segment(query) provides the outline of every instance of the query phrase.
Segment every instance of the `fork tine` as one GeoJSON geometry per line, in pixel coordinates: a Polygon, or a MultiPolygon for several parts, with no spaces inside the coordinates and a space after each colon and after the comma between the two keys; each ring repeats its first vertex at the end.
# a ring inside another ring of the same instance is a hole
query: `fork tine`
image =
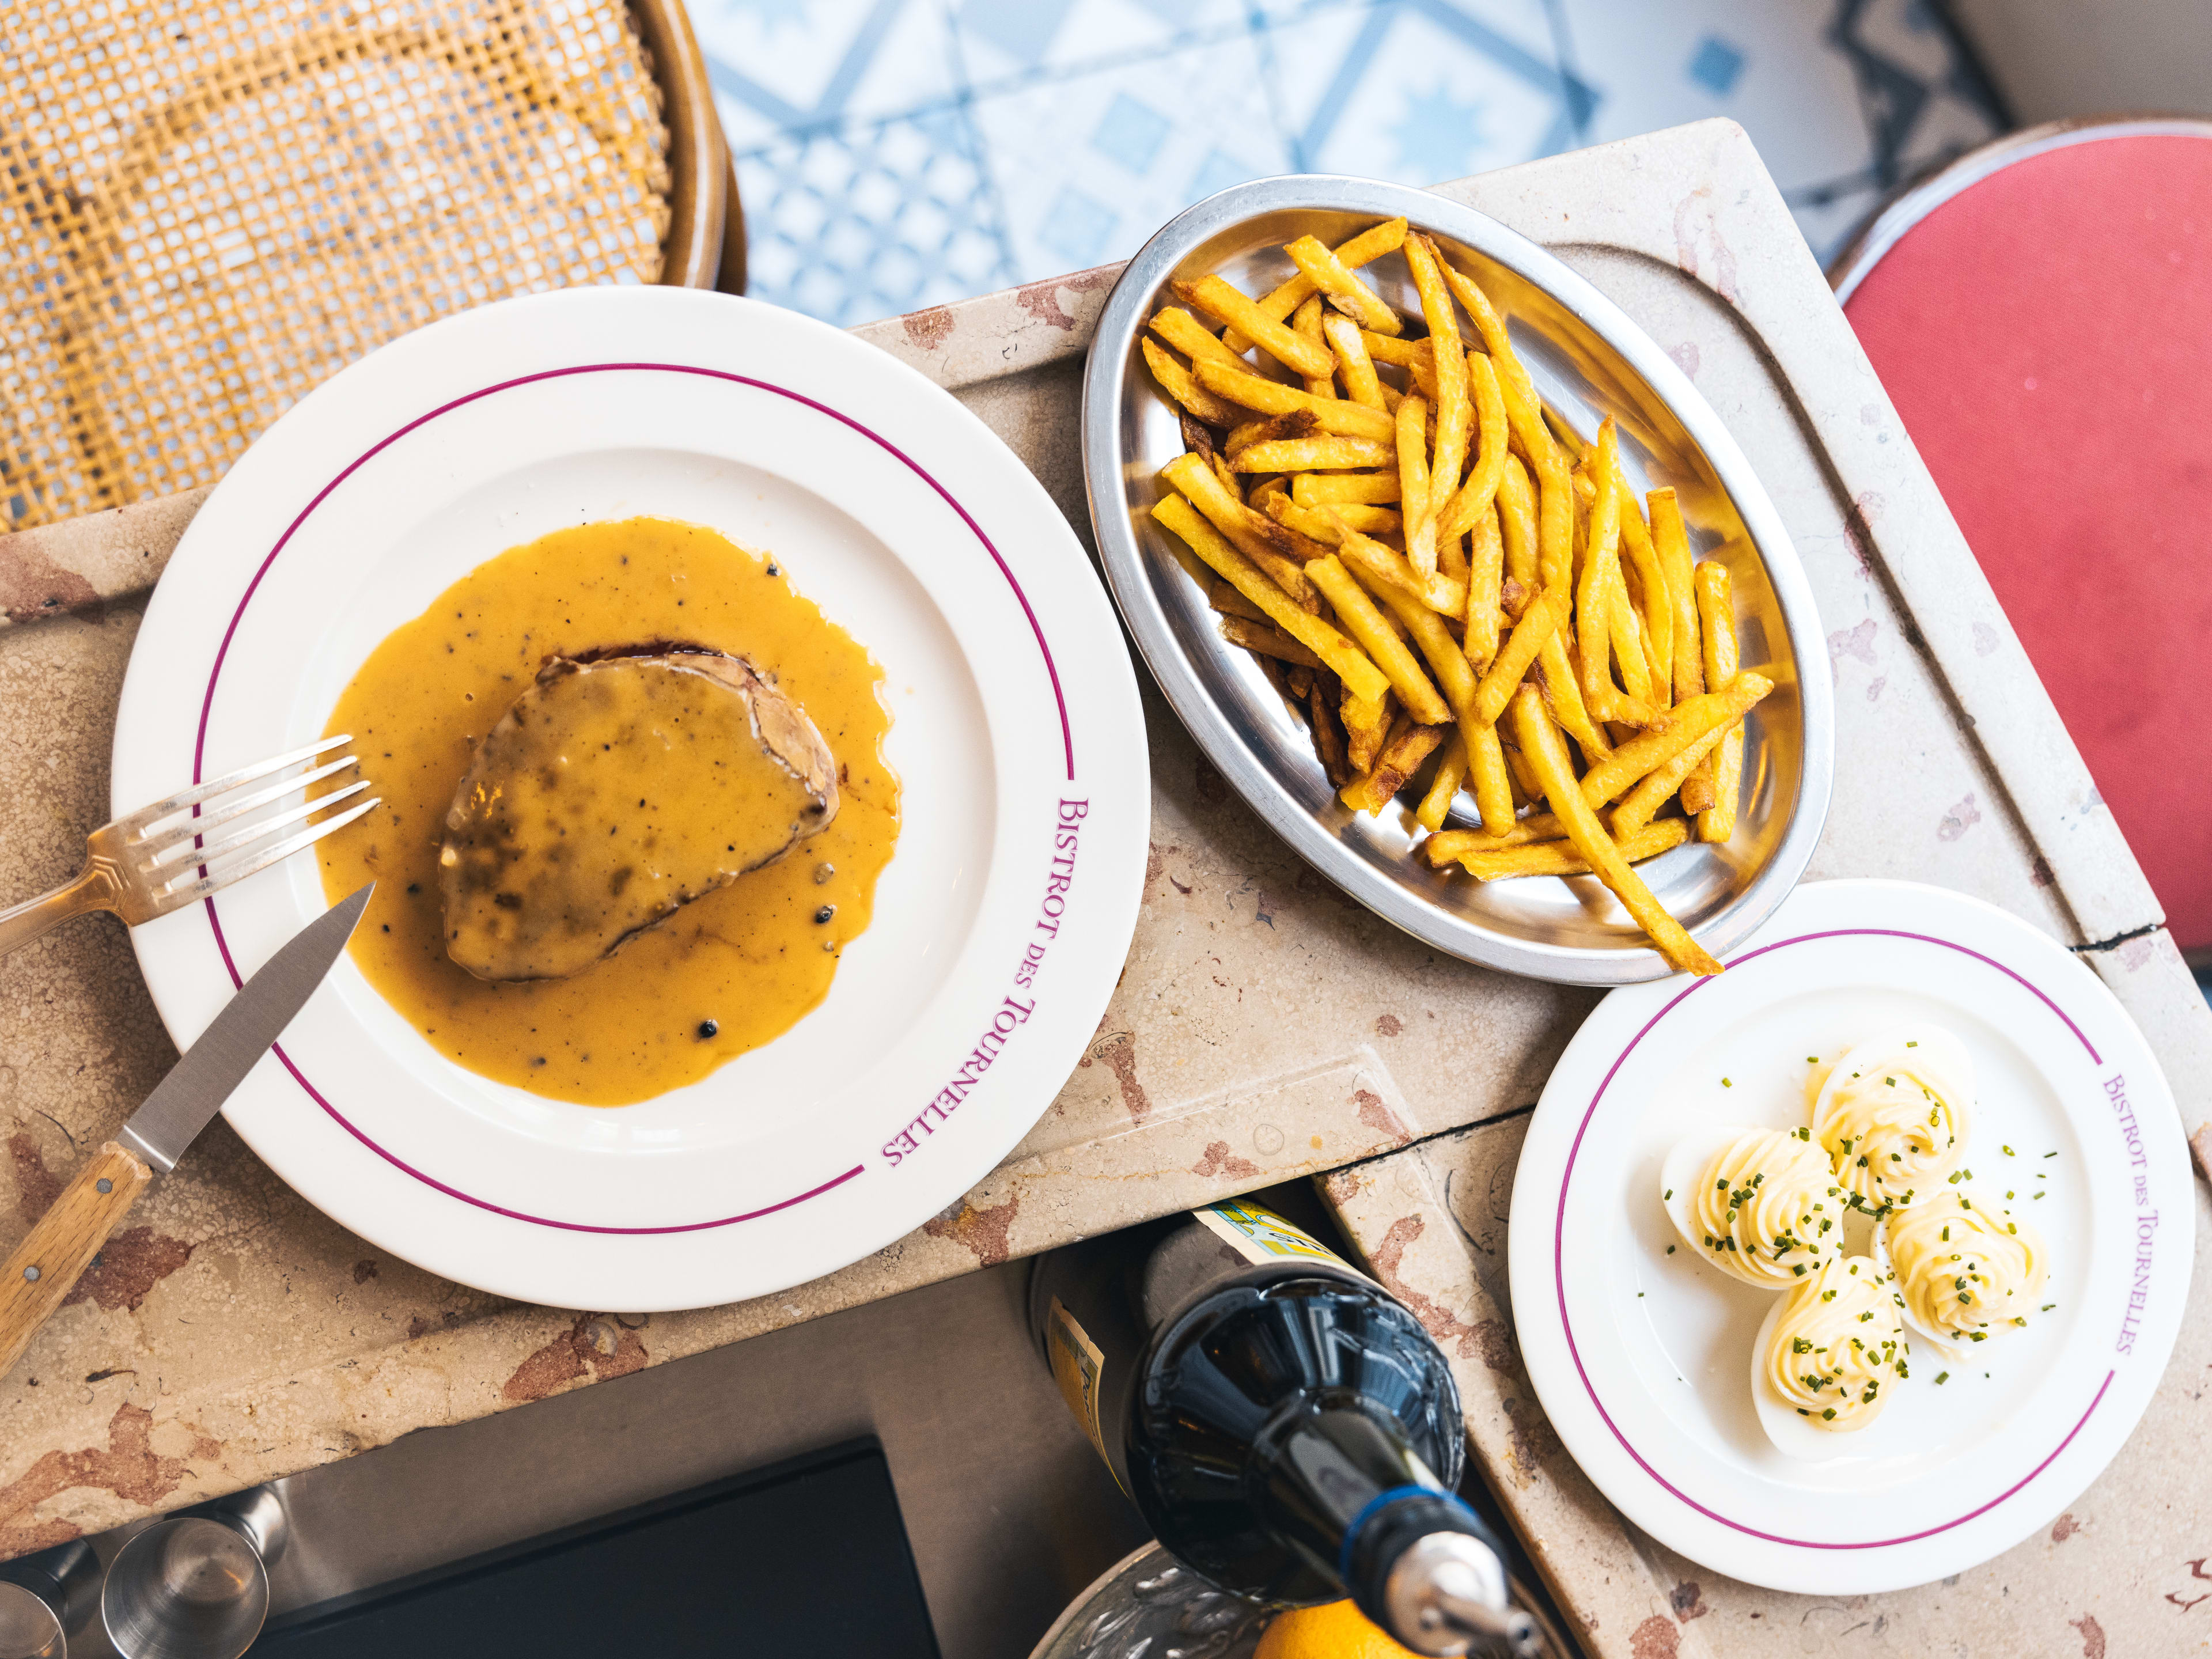
{"type": "MultiPolygon", "coordinates": [[[[264,787],[235,803],[225,802],[219,812],[186,819],[174,827],[154,832],[131,844],[149,863],[157,862],[157,855],[185,839],[204,835],[256,809],[357,764],[357,758],[349,755],[305,774],[264,787]]],[[[335,799],[336,796],[325,796],[323,801],[335,799]]]]}
{"type": "Polygon", "coordinates": [[[196,852],[189,852],[167,864],[154,866],[150,873],[158,876],[212,865],[228,855],[249,848],[271,834],[358,793],[370,787],[366,779],[343,788],[302,803],[283,812],[247,825],[220,841],[196,852]]]}
{"type": "Polygon", "coordinates": [[[308,759],[331,748],[352,741],[349,734],[325,738],[267,761],[229,773],[155,803],[145,808],[115,821],[110,827],[122,831],[136,831],[206,799],[308,759]]]}
{"type": "Polygon", "coordinates": [[[155,915],[163,915],[206,897],[237,881],[269,867],[355,821],[380,804],[381,797],[363,802],[332,819],[308,827],[273,848],[184,885],[161,890],[155,901],[155,915]]]}

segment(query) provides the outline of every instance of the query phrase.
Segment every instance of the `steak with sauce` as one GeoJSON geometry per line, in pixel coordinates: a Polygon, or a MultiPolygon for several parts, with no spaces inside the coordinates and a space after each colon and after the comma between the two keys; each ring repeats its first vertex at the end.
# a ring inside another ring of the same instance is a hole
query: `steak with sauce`
{"type": "Polygon", "coordinates": [[[483,739],[447,814],[440,871],[448,955],[478,979],[507,981],[566,978],[584,970],[685,905],[777,859],[832,821],[839,805],[836,763],[807,715],[742,658],[659,642],[546,660],[536,678],[483,739]]]}

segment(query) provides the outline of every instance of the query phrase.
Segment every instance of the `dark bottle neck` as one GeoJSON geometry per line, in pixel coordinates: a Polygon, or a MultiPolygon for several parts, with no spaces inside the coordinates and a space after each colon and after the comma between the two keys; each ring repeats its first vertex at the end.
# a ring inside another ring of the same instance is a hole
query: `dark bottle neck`
{"type": "Polygon", "coordinates": [[[1403,1424],[1360,1399],[1333,1390],[1302,1400],[1261,1431],[1247,1474],[1250,1499],[1269,1528],[1320,1571],[1333,1577],[1341,1577],[1346,1531],[1383,1493],[1410,1487],[1440,1492],[1443,1485],[1411,1448],[1403,1424]]]}
{"type": "Polygon", "coordinates": [[[1261,1431],[1248,1474],[1253,1501],[1274,1532],[1319,1570],[1338,1580],[1370,1620],[1419,1652],[1439,1654],[1529,1652],[1534,1635],[1526,1616],[1511,1609],[1496,1543],[1474,1514],[1425,1467],[1395,1419],[1357,1399],[1322,1396],[1302,1402],[1261,1431]]]}

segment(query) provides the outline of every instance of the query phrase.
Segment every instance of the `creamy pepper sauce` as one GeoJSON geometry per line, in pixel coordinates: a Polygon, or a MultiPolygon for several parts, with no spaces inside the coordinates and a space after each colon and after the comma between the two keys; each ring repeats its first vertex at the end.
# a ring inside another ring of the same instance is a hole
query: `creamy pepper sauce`
{"type": "Polygon", "coordinates": [[[865,649],[796,592],[773,557],[750,555],[710,530],[670,520],[639,518],[562,531],[499,556],[472,571],[378,646],[341,696],[326,730],[347,732],[382,805],[321,845],[324,888],[333,902],[374,878],[380,887],[349,950],[366,978],[440,1052],[474,1073],[556,1098],[603,1107],[630,1103],[699,1079],[729,1060],[780,1036],[827,995],[842,947],[868,926],[876,881],[896,846],[900,787],[881,750],[890,724],[879,668],[865,649]],[[775,861],[691,903],[572,978],[507,984],[477,980],[447,955],[439,863],[447,811],[481,738],[532,683],[544,658],[657,640],[688,642],[744,658],[806,713],[837,762],[841,804],[834,821],[775,861]]]}

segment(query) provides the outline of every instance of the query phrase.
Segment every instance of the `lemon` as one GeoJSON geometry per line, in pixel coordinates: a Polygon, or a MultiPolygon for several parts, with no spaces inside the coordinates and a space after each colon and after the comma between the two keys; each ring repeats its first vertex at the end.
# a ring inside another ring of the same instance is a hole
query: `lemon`
{"type": "Polygon", "coordinates": [[[1375,1625],[1349,1599],[1317,1607],[1290,1610],[1278,1616],[1267,1627],[1256,1649],[1253,1659],[1419,1659],[1375,1625]]]}

